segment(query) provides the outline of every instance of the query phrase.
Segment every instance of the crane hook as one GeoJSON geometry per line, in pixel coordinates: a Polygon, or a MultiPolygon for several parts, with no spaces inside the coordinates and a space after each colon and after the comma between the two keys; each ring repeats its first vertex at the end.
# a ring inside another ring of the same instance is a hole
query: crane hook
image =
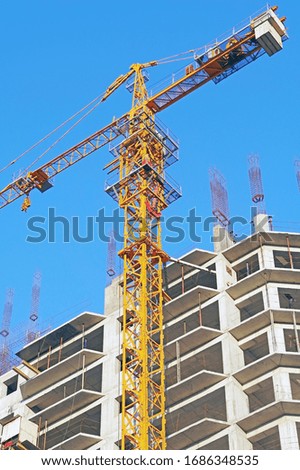
{"type": "Polygon", "coordinates": [[[27,212],[28,208],[31,206],[31,202],[29,197],[27,194],[22,204],[21,209],[22,211],[27,212]]]}

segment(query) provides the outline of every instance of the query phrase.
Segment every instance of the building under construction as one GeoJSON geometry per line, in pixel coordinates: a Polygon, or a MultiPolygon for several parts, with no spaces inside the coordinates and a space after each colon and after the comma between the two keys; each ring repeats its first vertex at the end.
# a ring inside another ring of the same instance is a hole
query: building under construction
{"type": "MultiPolygon", "coordinates": [[[[260,230],[235,245],[226,231],[221,243],[229,246],[224,249],[217,240],[215,252],[196,249],[166,267],[166,289],[171,299],[164,307],[164,333],[165,349],[167,449],[300,449],[300,234],[264,231],[260,230]]],[[[119,449],[121,436],[121,356],[120,344],[122,325],[122,278],[116,277],[106,289],[104,315],[85,312],[29,344],[17,354],[23,363],[1,377],[0,421],[2,429],[2,449],[11,447],[33,449],[119,449]]],[[[219,238],[223,229],[219,224],[216,229],[219,238]]]]}
{"type": "MultiPolygon", "coordinates": [[[[110,149],[113,159],[106,167],[110,175],[105,191],[124,209],[124,245],[119,254],[123,261],[123,274],[116,277],[106,289],[104,314],[86,312],[31,342],[17,353],[21,363],[2,376],[0,405],[1,449],[139,449],[143,450],[186,449],[299,449],[300,432],[299,399],[299,324],[300,298],[298,293],[300,260],[299,234],[273,232],[265,208],[260,169],[256,155],[249,158],[249,171],[252,199],[255,209],[252,235],[236,243],[230,222],[225,180],[217,170],[211,170],[212,211],[216,219],[214,230],[214,251],[196,249],[175,260],[162,250],[161,212],[181,196],[181,189],[164,170],[178,160],[178,141],[156,117],[157,113],[209,82],[218,83],[266,54],[271,56],[280,51],[287,36],[283,18],[276,16],[277,7],[268,7],[227,36],[194,53],[194,60],[163,88],[150,96],[147,91],[145,69],[165,62],[159,61],[132,65],[128,73],[117,78],[101,97],[102,102],[125,82],[132,93],[132,106],[129,112],[41,167],[19,177],[0,191],[0,209],[23,196],[22,210],[27,211],[31,204],[30,193],[37,188],[42,194],[52,187],[52,178],[113,140],[110,149]]],[[[107,272],[115,273],[111,265],[107,272]]]]}

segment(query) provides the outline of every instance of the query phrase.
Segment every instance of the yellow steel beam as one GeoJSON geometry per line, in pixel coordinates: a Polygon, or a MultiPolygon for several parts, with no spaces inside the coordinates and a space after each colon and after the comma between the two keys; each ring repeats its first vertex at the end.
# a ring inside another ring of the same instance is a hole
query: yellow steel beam
{"type": "Polygon", "coordinates": [[[32,371],[37,374],[41,373],[40,372],[40,370],[25,360],[23,360],[22,363],[32,371]]]}
{"type": "Polygon", "coordinates": [[[23,372],[23,371],[18,368],[14,366],[13,369],[14,371],[27,380],[29,380],[29,376],[23,372]]]}

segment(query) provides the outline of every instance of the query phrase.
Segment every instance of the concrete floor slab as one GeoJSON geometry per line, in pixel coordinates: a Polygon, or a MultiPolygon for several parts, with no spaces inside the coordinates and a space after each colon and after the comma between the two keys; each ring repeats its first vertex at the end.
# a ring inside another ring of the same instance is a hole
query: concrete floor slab
{"type": "Polygon", "coordinates": [[[227,427],[229,426],[226,422],[213,419],[205,418],[196,423],[191,426],[185,428],[169,436],[167,440],[167,450],[181,450],[192,446],[204,439],[206,439],[210,436],[216,434],[227,427]]]}
{"type": "Polygon", "coordinates": [[[50,386],[56,384],[61,380],[71,375],[80,368],[83,363],[83,357],[85,357],[84,367],[86,367],[104,356],[104,354],[97,351],[86,349],[82,349],[82,350],[37,375],[20,386],[23,399],[29,398],[50,386]]]}
{"type": "Polygon", "coordinates": [[[93,445],[94,445],[101,442],[102,438],[99,436],[92,435],[83,433],[79,433],[64,441],[58,445],[50,449],[53,450],[74,450],[79,449],[83,450],[87,449],[93,445]]]}
{"type": "Polygon", "coordinates": [[[40,419],[43,424],[46,420],[48,426],[72,414],[90,404],[94,402],[100,398],[105,396],[99,392],[92,391],[84,389],[71,395],[40,412],[36,414],[29,420],[39,425],[40,419]]]}
{"type": "MultiPolygon", "coordinates": [[[[277,232],[274,231],[270,232],[266,232],[256,233],[242,241],[229,248],[223,252],[224,256],[232,263],[238,259],[243,257],[260,247],[260,243],[263,245],[274,246],[287,247],[287,233],[281,232],[277,232]]],[[[300,248],[300,239],[299,234],[295,233],[288,233],[289,241],[291,247],[300,248]]]]}
{"type": "Polygon", "coordinates": [[[198,373],[191,376],[186,379],[179,382],[167,388],[166,392],[167,406],[173,406],[176,402],[184,400],[190,396],[200,392],[207,388],[212,386],[225,379],[227,375],[203,370],[198,373]]]}
{"type": "Polygon", "coordinates": [[[300,270],[276,268],[271,269],[263,269],[256,272],[242,279],[235,284],[231,286],[227,289],[228,294],[235,300],[251,292],[255,289],[261,287],[267,283],[285,283],[293,285],[300,285],[300,270]]]}
{"type": "Polygon", "coordinates": [[[276,353],[270,354],[248,365],[241,369],[233,375],[239,382],[243,385],[273,370],[278,367],[300,367],[299,353],[294,353],[290,352],[288,353],[276,353]]]}
{"type": "Polygon", "coordinates": [[[60,338],[63,337],[65,341],[82,333],[82,327],[85,326],[85,330],[87,330],[106,319],[104,316],[93,312],[83,312],[72,320],[62,325],[48,333],[38,338],[24,347],[21,351],[17,352],[16,355],[22,359],[30,362],[37,356],[47,352],[49,348],[59,346],[60,338]]]}
{"type": "Polygon", "coordinates": [[[186,354],[192,350],[201,346],[205,344],[223,334],[220,330],[215,329],[201,326],[181,336],[169,343],[165,347],[165,362],[167,363],[175,359],[176,359],[176,348],[177,348],[176,344],[178,344],[181,358],[185,354],[186,354]]]}
{"type": "Polygon", "coordinates": [[[184,293],[167,303],[164,307],[164,319],[166,322],[171,320],[186,312],[199,305],[199,295],[200,293],[201,304],[212,298],[220,292],[218,290],[201,286],[196,286],[196,287],[184,293]]]}
{"type": "Polygon", "coordinates": [[[294,401],[274,402],[251,413],[245,418],[239,421],[238,425],[247,433],[279,418],[289,415],[300,416],[300,401],[294,401]]]}
{"type": "MultiPolygon", "coordinates": [[[[191,252],[187,254],[180,258],[180,260],[199,266],[203,265],[209,261],[214,259],[217,253],[204,250],[195,249],[191,252]]],[[[168,283],[172,282],[176,279],[182,277],[182,264],[174,262],[172,262],[166,266],[167,275],[168,283]]],[[[194,269],[185,265],[184,268],[186,273],[194,269]]]]}
{"type": "Polygon", "coordinates": [[[281,309],[277,309],[275,310],[266,310],[255,315],[239,324],[239,325],[229,330],[232,335],[239,341],[252,334],[262,329],[271,324],[272,320],[271,318],[273,313],[273,322],[276,323],[293,324],[293,311],[295,312],[295,316],[297,324],[300,324],[300,311],[295,310],[281,309]]]}

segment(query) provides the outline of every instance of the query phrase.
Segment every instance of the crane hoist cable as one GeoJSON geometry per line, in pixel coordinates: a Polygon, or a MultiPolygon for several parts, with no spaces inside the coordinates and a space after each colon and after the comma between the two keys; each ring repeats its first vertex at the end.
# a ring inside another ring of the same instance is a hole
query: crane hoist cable
{"type": "Polygon", "coordinates": [[[29,170],[44,156],[54,147],[76,127],[82,121],[98,107],[101,103],[101,101],[97,103],[79,119],[61,136],[54,142],[41,154],[24,170],[24,174],[28,173],[29,170]]]}
{"type": "Polygon", "coordinates": [[[184,60],[186,60],[190,58],[192,58],[194,57],[187,54],[193,54],[199,49],[190,49],[190,50],[176,54],[166,57],[162,59],[157,60],[158,65],[163,64],[184,60]]]}
{"type": "MultiPolygon", "coordinates": [[[[95,102],[100,101],[92,110],[93,110],[97,107],[104,94],[102,93],[99,95],[90,102],[83,107],[78,111],[68,118],[54,129],[47,134],[41,139],[35,143],[15,158],[2,168],[0,170],[0,174],[7,170],[10,167],[17,162],[31,151],[33,150],[67,124],[74,119],[84,111],[94,104],[95,102]]],[[[70,130],[76,126],[74,125],[70,130]]],[[[46,152],[47,153],[48,149],[46,152]]]]}
{"type": "MultiPolygon", "coordinates": [[[[106,90],[105,92],[99,95],[51,131],[15,158],[2,168],[0,170],[0,174],[4,172],[9,168],[20,160],[26,155],[37,147],[66,125],[91,106],[98,101],[98,103],[63,134],[63,135],[52,144],[40,155],[22,172],[23,174],[27,173],[29,169],[52,149],[56,145],[87,116],[98,107],[99,104],[104,101],[132,75],[133,71],[132,70],[124,75],[119,76],[106,90]]],[[[145,64],[145,66],[150,65],[162,65],[178,61],[186,61],[194,56],[187,56],[199,49],[190,49],[190,50],[176,54],[145,64]]]]}

